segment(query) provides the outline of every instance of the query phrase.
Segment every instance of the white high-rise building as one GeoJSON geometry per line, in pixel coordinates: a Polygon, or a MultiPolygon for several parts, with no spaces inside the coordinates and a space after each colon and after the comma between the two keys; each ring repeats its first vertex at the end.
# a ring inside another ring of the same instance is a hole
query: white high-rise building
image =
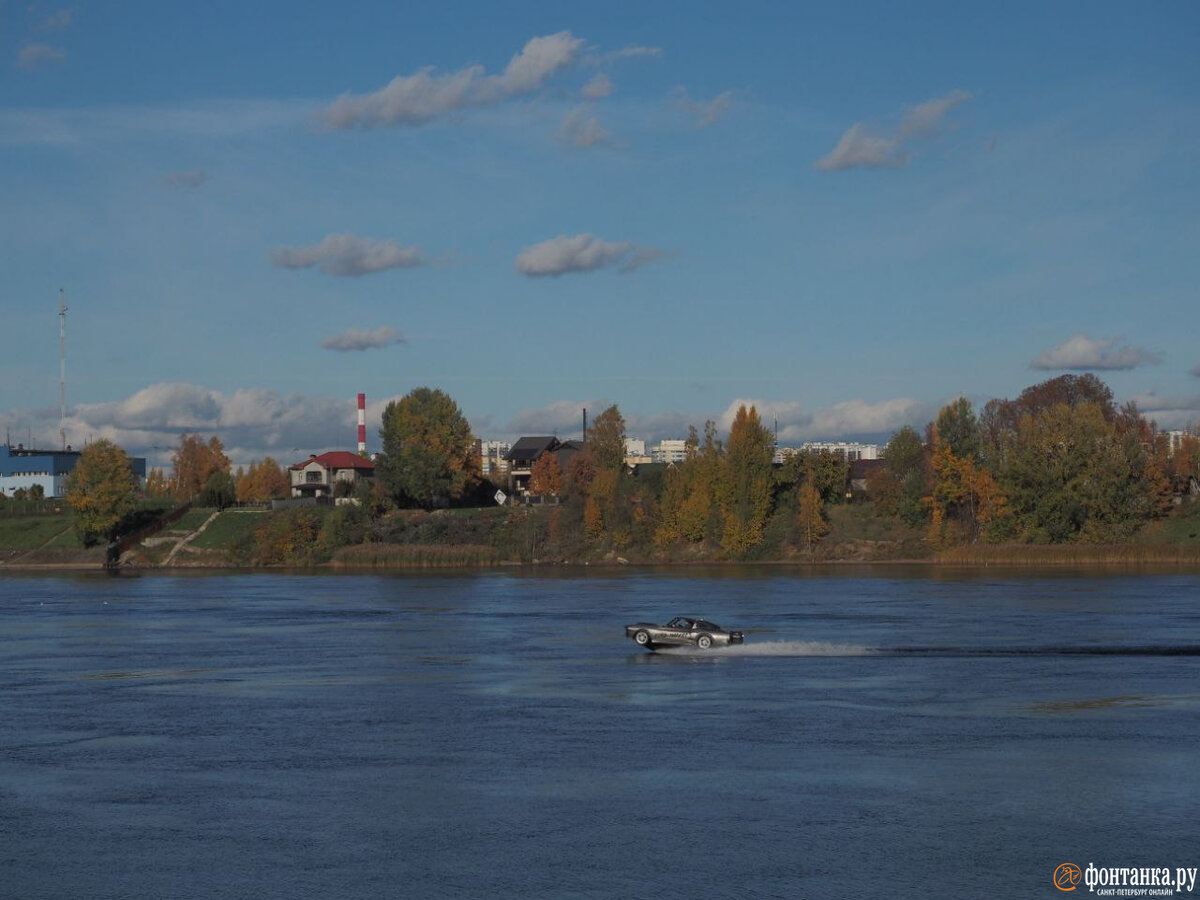
{"type": "Polygon", "coordinates": [[[651,455],[655,462],[668,463],[681,463],[687,460],[687,440],[669,439],[661,440],[657,446],[652,448],[651,455]]]}

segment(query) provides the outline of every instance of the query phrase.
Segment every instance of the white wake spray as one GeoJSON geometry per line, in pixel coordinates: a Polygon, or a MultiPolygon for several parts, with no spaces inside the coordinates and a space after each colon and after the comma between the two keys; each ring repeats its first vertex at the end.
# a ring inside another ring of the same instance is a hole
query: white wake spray
{"type": "Polygon", "coordinates": [[[864,646],[815,641],[768,641],[766,642],[749,642],[739,645],[724,646],[703,650],[690,646],[670,647],[662,648],[657,652],[671,654],[733,656],[819,657],[839,657],[872,655],[879,651],[864,646]]]}

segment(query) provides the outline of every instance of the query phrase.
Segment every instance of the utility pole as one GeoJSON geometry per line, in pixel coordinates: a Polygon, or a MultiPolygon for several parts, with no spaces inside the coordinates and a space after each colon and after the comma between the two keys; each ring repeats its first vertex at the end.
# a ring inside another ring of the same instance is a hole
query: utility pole
{"type": "Polygon", "coordinates": [[[66,385],[65,343],[66,329],[66,316],[67,308],[65,304],[65,290],[60,289],[60,309],[59,313],[60,325],[60,434],[61,450],[65,451],[67,447],[65,433],[66,403],[65,399],[66,385]]]}

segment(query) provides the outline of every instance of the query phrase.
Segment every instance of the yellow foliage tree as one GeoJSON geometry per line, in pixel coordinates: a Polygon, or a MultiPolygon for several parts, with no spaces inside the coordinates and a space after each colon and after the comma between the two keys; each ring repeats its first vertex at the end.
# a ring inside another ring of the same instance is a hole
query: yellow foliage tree
{"type": "Polygon", "coordinates": [[[162,469],[157,467],[151,469],[146,481],[144,492],[147,497],[157,499],[170,497],[174,492],[173,480],[166,477],[162,469]]]}
{"type": "Polygon", "coordinates": [[[80,455],[68,480],[66,500],[74,515],[74,528],[82,543],[89,547],[102,539],[113,540],[123,520],[135,508],[137,484],[130,465],[130,461],[124,450],[109,440],[102,439],[89,444],[80,455]]]}
{"type": "Polygon", "coordinates": [[[267,456],[260,462],[252,462],[246,471],[240,473],[236,481],[236,494],[238,502],[247,503],[264,503],[274,499],[284,498],[289,494],[290,486],[287,474],[272,457],[267,456]]]}
{"type": "Polygon", "coordinates": [[[799,487],[798,498],[798,522],[802,539],[807,546],[812,547],[828,532],[828,526],[824,519],[822,499],[819,490],[811,480],[807,480],[799,487]]]}
{"type": "Polygon", "coordinates": [[[929,539],[937,546],[943,546],[958,540],[977,541],[983,528],[997,525],[1008,513],[1007,500],[992,474],[969,456],[960,458],[955,455],[949,442],[940,440],[935,430],[931,465],[934,475],[934,486],[928,501],[930,505],[929,539]],[[951,533],[950,522],[958,523],[959,534],[951,533]]]}
{"type": "Polygon", "coordinates": [[[206,443],[199,434],[183,434],[180,438],[180,444],[173,455],[174,477],[174,492],[177,499],[189,501],[197,497],[203,490],[212,474],[228,474],[230,470],[230,459],[225,455],[222,442],[214,435],[206,443]]]}

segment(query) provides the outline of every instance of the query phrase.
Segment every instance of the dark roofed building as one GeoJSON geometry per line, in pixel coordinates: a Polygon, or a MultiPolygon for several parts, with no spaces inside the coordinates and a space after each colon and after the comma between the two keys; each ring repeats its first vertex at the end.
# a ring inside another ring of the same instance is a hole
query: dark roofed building
{"type": "Polygon", "coordinates": [[[525,436],[514,443],[506,457],[509,463],[509,495],[525,495],[527,491],[533,465],[544,453],[553,452],[561,446],[557,438],[552,436],[525,436]]]}

